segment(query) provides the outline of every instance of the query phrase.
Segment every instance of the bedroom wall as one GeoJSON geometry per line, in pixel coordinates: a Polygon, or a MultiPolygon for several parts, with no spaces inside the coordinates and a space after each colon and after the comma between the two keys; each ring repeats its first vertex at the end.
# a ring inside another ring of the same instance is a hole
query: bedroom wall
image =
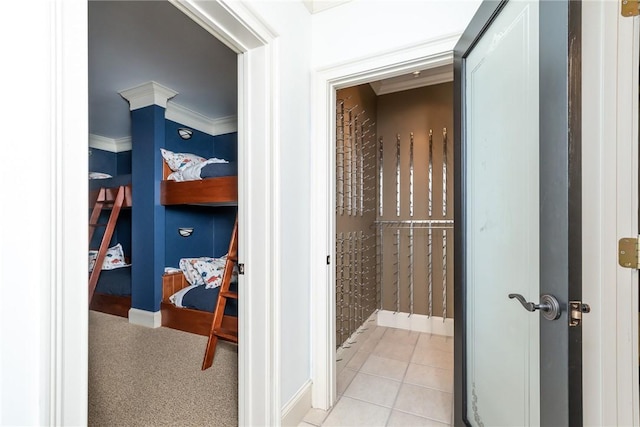
{"type": "Polygon", "coordinates": [[[178,267],[180,257],[221,256],[226,253],[236,214],[236,207],[210,207],[162,206],[159,202],[160,181],[162,176],[161,147],[174,152],[187,152],[197,154],[205,158],[216,157],[231,161],[237,161],[237,133],[213,136],[194,129],[191,139],[185,140],[179,137],[178,129],[187,126],[165,119],[165,109],[157,104],[132,111],[132,176],[134,204],[131,233],[132,247],[132,307],[152,312],[158,311],[161,297],[161,277],[165,266],[178,267]],[[187,227],[195,229],[190,237],[181,237],[178,232],[178,227],[187,227]]]}
{"type": "Polygon", "coordinates": [[[131,150],[127,151],[115,152],[93,148],[89,148],[89,171],[107,173],[113,176],[131,173],[131,150]]]}
{"type": "Polygon", "coordinates": [[[132,149],[132,257],[132,308],[153,312],[159,312],[162,294],[161,277],[164,271],[165,249],[165,208],[160,203],[160,188],[159,182],[162,178],[161,157],[160,148],[165,144],[165,108],[157,105],[151,105],[131,111],[132,149]]]}
{"type": "MultiPolygon", "coordinates": [[[[89,151],[89,171],[106,173],[113,176],[127,174],[131,174],[131,150],[119,152],[90,148],[89,151]]],[[[126,256],[131,257],[131,209],[123,209],[120,214],[118,220],[110,245],[112,246],[118,243],[122,245],[126,256]]],[[[103,227],[96,230],[88,248],[98,248],[104,232],[103,227]]],[[[100,216],[99,223],[108,223],[109,211],[105,211],[100,216]]]]}
{"type": "MultiPolygon", "coordinates": [[[[165,212],[165,266],[178,267],[180,258],[187,257],[219,257],[226,254],[237,211],[236,207],[167,206],[165,212]],[[179,236],[178,227],[188,227],[194,229],[193,235],[186,237],[179,236]]],[[[188,140],[184,140],[179,137],[177,130],[185,125],[166,119],[165,143],[164,148],[174,152],[187,152],[197,154],[205,158],[215,157],[231,161],[237,161],[237,132],[213,136],[192,128],[193,136],[188,140]]]]}

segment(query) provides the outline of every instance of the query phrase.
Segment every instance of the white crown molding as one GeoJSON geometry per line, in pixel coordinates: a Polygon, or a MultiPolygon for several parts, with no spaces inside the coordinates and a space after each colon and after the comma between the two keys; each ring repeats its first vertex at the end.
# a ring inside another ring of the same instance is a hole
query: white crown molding
{"type": "Polygon", "coordinates": [[[132,147],[132,140],[130,136],[115,139],[93,134],[89,134],[89,147],[94,149],[98,149],[111,152],[116,153],[127,151],[131,151],[132,147]]]}
{"type": "Polygon", "coordinates": [[[408,80],[396,82],[387,82],[384,80],[370,83],[371,87],[377,95],[383,95],[408,90],[453,81],[453,70],[447,71],[422,77],[419,77],[408,80]]]}
{"type": "Polygon", "coordinates": [[[118,92],[121,96],[129,102],[131,111],[152,105],[157,105],[166,108],[168,100],[179,93],[173,90],[152,81],[131,88],[122,90],[118,92]]]}
{"type": "Polygon", "coordinates": [[[186,127],[192,128],[208,134],[214,136],[235,132],[237,132],[237,116],[230,116],[214,119],[209,118],[172,101],[167,103],[165,118],[181,124],[186,127]]]}

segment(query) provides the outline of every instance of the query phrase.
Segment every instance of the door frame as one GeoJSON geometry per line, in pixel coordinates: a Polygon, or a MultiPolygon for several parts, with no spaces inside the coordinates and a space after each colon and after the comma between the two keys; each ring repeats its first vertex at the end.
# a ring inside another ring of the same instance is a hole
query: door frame
{"type": "Polygon", "coordinates": [[[327,258],[335,260],[335,139],[336,90],[348,87],[453,63],[453,48],[461,34],[452,34],[402,48],[315,71],[312,77],[312,114],[313,122],[311,154],[312,161],[311,204],[311,257],[310,267],[311,301],[312,407],[327,410],[336,403],[336,380],[335,299],[335,261],[327,266],[327,258]]]}
{"type": "MultiPolygon", "coordinates": [[[[239,258],[248,266],[239,287],[244,296],[239,302],[239,421],[239,425],[279,425],[281,419],[279,325],[280,271],[279,257],[280,239],[280,188],[277,175],[280,146],[278,135],[278,100],[274,93],[277,87],[276,65],[278,61],[277,36],[265,23],[243,4],[228,0],[170,0],[175,6],[238,54],[238,92],[239,210],[239,258]],[[249,287],[249,282],[263,285],[249,287]]],[[[51,10],[51,28],[44,31],[50,35],[52,56],[57,67],[52,70],[52,95],[49,102],[52,115],[52,143],[59,154],[52,159],[51,182],[58,208],[53,209],[50,221],[52,233],[51,253],[56,254],[49,262],[52,279],[46,317],[51,327],[51,344],[46,357],[50,361],[43,374],[48,380],[48,418],[53,425],[80,425],[86,423],[88,379],[86,372],[75,367],[88,365],[86,265],[75,261],[86,246],[86,235],[77,231],[77,225],[87,221],[78,217],[87,207],[86,175],[88,112],[86,85],[77,85],[86,80],[88,59],[86,49],[87,19],[87,2],[56,0],[51,10]]]]}
{"type": "Polygon", "coordinates": [[[638,379],[638,271],[621,268],[617,262],[617,240],[623,237],[632,237],[638,234],[638,86],[640,40],[639,33],[639,18],[623,18],[620,12],[621,2],[582,2],[583,35],[583,131],[583,220],[583,300],[591,304],[592,312],[584,317],[583,340],[583,373],[584,425],[640,425],[638,379]]]}

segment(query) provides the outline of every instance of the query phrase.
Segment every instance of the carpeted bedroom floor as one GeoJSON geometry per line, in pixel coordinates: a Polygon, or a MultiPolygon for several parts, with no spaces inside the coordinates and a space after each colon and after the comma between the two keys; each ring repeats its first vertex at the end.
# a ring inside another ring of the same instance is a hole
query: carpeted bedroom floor
{"type": "Polygon", "coordinates": [[[205,371],[199,370],[208,338],[166,328],[151,329],[130,324],[126,319],[101,313],[89,311],[89,391],[88,426],[236,426],[238,422],[238,392],[237,347],[233,344],[222,341],[218,343],[213,366],[205,371]]]}

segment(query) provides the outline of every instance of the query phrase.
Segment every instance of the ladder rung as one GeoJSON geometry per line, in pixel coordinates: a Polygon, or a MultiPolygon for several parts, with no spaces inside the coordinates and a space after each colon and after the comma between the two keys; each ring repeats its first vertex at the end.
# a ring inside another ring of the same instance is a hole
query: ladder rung
{"type": "Polygon", "coordinates": [[[214,330],[214,334],[220,338],[221,338],[238,343],[238,337],[236,332],[228,329],[223,329],[222,328],[214,330]]]}
{"type": "Polygon", "coordinates": [[[90,227],[104,227],[108,225],[108,223],[92,223],[94,224],[89,224],[90,227]]]}
{"type": "Polygon", "coordinates": [[[227,291],[221,291],[219,295],[222,297],[234,299],[238,299],[238,294],[237,292],[227,291]]]}

